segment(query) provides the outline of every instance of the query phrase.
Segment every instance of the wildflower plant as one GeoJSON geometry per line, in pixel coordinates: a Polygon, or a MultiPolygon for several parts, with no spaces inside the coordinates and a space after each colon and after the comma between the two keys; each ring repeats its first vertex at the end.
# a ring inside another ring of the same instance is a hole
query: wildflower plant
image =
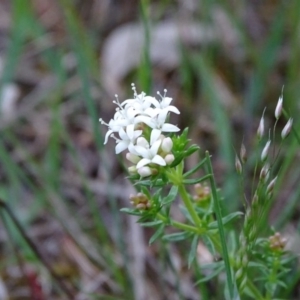
{"type": "MultiPolygon", "coordinates": [[[[129,177],[137,189],[137,194],[128,196],[132,207],[123,208],[122,211],[139,217],[138,221],[141,226],[156,228],[155,232],[150,239],[150,244],[159,238],[168,243],[189,240],[191,245],[188,260],[189,267],[195,262],[197,245],[201,239],[213,255],[220,254],[221,260],[207,266],[213,270],[208,277],[201,279],[198,283],[209,280],[222,273],[226,273],[226,281],[224,285],[224,294],[226,299],[244,299],[244,295],[251,299],[273,299],[284,284],[282,277],[289,271],[288,265],[290,258],[285,250],[286,240],[276,232],[268,238],[260,236],[260,231],[268,234],[271,230],[262,230],[278,175],[274,173],[274,166],[279,153],[271,152],[277,121],[281,116],[283,108],[283,98],[280,96],[275,112],[276,121],[273,131],[273,138],[269,135],[265,142],[265,133],[264,111],[257,130],[257,142],[263,146],[257,154],[255,172],[258,176],[258,180],[254,182],[250,197],[242,192],[245,212],[232,212],[223,216],[222,201],[214,177],[210,154],[206,151],[202,160],[190,170],[185,170],[185,159],[201,149],[196,145],[190,145],[187,128],[179,134],[180,128],[168,121],[171,114],[180,114],[179,110],[171,104],[172,98],[166,96],[166,89],[163,95],[158,92],[157,97],[148,96],[143,92],[138,94],[133,84],[134,97],[121,103],[117,96],[114,102],[117,107],[113,119],[107,123],[101,118],[100,122],[108,127],[104,142],[106,144],[110,136],[116,141],[115,154],[126,152],[126,158],[130,163],[128,169],[129,177]],[[171,208],[177,198],[179,198],[181,211],[185,218],[185,222],[180,222],[171,215],[171,208]],[[236,221],[243,215],[243,225],[240,231],[231,232],[229,224],[236,221]],[[205,175],[198,178],[191,178],[200,168],[205,175]],[[169,234],[168,227],[174,227],[177,231],[169,234]],[[251,278],[253,267],[258,274],[251,278]],[[263,283],[257,284],[255,278],[263,283]]],[[[247,160],[247,149],[243,143],[235,159],[235,166],[243,184],[247,160]]],[[[292,129],[292,119],[290,119],[282,131],[281,136],[283,141],[292,129]]]]}

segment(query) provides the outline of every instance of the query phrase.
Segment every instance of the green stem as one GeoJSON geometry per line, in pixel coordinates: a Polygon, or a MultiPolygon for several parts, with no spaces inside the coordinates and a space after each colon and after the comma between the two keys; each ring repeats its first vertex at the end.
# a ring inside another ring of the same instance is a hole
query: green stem
{"type": "Polygon", "coordinates": [[[178,191],[191,217],[195,225],[199,228],[203,228],[201,220],[198,215],[194,208],[194,207],[190,199],[189,195],[186,190],[184,185],[183,184],[179,184],[181,185],[178,185],[178,191]]]}
{"type": "Polygon", "coordinates": [[[221,208],[217,192],[217,188],[215,183],[212,166],[209,153],[206,150],[206,154],[208,170],[211,175],[210,179],[209,177],[211,187],[212,195],[214,206],[214,210],[216,214],[218,226],[219,231],[223,257],[227,276],[227,280],[229,292],[231,299],[233,296],[233,291],[234,287],[232,278],[230,261],[229,258],[226,241],[224,229],[222,221],[222,217],[221,208]]]}
{"type": "Polygon", "coordinates": [[[173,227],[187,231],[196,233],[200,235],[204,233],[205,233],[205,229],[201,230],[200,229],[195,227],[195,226],[188,225],[177,221],[172,220],[168,220],[166,217],[159,213],[158,212],[157,217],[165,223],[167,223],[169,222],[173,227]]]}

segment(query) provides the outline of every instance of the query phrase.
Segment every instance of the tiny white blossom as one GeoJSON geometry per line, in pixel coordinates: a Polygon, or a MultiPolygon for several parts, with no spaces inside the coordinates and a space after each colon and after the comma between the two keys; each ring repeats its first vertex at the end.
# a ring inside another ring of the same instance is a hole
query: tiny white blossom
{"type": "Polygon", "coordinates": [[[157,129],[161,132],[176,132],[180,130],[177,126],[174,125],[169,123],[165,123],[168,112],[167,110],[163,110],[154,118],[149,117],[145,116],[137,116],[136,119],[138,122],[142,122],[144,123],[153,129],[157,129]]]}
{"type": "Polygon", "coordinates": [[[127,149],[130,144],[134,144],[137,138],[142,134],[142,130],[134,130],[134,126],[133,124],[126,126],[126,131],[122,128],[120,129],[119,134],[119,135],[121,139],[116,139],[117,143],[116,148],[116,154],[118,154],[126,149],[127,149]]]}
{"type": "Polygon", "coordinates": [[[103,119],[99,119],[100,122],[108,127],[109,129],[105,137],[104,144],[106,144],[109,136],[114,132],[118,132],[123,128],[131,124],[135,124],[136,112],[133,108],[127,107],[129,108],[122,109],[118,108],[115,114],[113,119],[110,120],[108,124],[106,123],[105,123],[103,119]]]}
{"type": "Polygon", "coordinates": [[[165,110],[169,112],[174,112],[172,113],[180,114],[179,110],[174,106],[170,104],[173,99],[165,96],[167,91],[166,88],[164,91],[165,93],[163,97],[158,91],[157,93],[161,98],[162,99],[161,101],[157,101],[154,103],[153,104],[155,107],[161,110],[165,110]]]}
{"type": "Polygon", "coordinates": [[[159,155],[158,154],[158,150],[161,144],[161,140],[158,140],[154,142],[154,144],[150,146],[152,147],[146,147],[136,146],[135,148],[136,152],[143,158],[138,162],[137,166],[137,170],[138,169],[151,163],[157,164],[163,166],[167,165],[166,164],[165,160],[159,155]]]}

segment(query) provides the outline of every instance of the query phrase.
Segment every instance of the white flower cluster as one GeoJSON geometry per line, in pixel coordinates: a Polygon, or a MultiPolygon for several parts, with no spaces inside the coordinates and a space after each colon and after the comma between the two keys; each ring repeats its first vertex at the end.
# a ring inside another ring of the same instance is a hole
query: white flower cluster
{"type": "Polygon", "coordinates": [[[101,119],[100,122],[108,127],[108,131],[106,134],[104,144],[106,144],[109,137],[110,136],[116,140],[116,146],[115,150],[117,154],[127,149],[126,158],[135,164],[128,169],[133,174],[138,173],[142,177],[148,176],[157,172],[157,165],[161,166],[165,166],[172,163],[174,159],[172,152],[173,143],[171,138],[163,135],[162,132],[176,132],[180,130],[177,126],[165,122],[170,112],[180,114],[179,110],[174,106],[170,105],[172,98],[166,97],[166,89],[163,96],[158,92],[161,99],[159,101],[154,97],[148,96],[143,92],[138,95],[134,84],[131,85],[134,92],[134,98],[126,100],[120,103],[117,96],[114,102],[117,106],[114,118],[110,120],[108,124],[101,119]],[[118,132],[119,139],[113,134],[118,132]]]}

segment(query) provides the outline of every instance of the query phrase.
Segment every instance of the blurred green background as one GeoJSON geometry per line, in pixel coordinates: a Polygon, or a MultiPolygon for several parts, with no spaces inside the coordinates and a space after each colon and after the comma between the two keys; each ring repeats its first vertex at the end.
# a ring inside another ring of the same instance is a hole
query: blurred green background
{"type": "MultiPolygon", "coordinates": [[[[12,0],[0,2],[0,91],[0,196],[7,203],[43,256],[42,261],[24,239],[15,225],[2,208],[1,244],[0,299],[68,299],[59,282],[63,280],[75,299],[223,299],[221,290],[215,290],[213,283],[194,286],[196,278],[206,275],[198,269],[192,271],[187,269],[184,245],[147,244],[152,231],[143,229],[135,224],[135,219],[120,213],[119,209],[130,205],[128,198],[134,190],[126,179],[126,172],[115,155],[113,140],[103,147],[103,138],[106,128],[98,123],[100,117],[107,121],[112,117],[115,107],[112,102],[116,93],[121,100],[132,97],[131,82],[135,83],[139,90],[154,95],[165,88],[182,115],[173,120],[181,128],[189,127],[191,140],[212,153],[216,175],[228,212],[243,207],[234,166],[234,157],[242,141],[246,145],[250,163],[248,173],[251,180],[256,129],[266,106],[265,119],[267,128],[272,128],[276,103],[284,86],[284,105],[287,115],[294,118],[295,132],[299,130],[300,44],[300,1],[236,1],[180,0],[176,1],[42,0],[12,0]],[[51,278],[47,264],[63,279],[58,280],[51,278]]],[[[297,254],[299,219],[299,143],[292,136],[280,152],[281,171],[274,202],[270,204],[271,212],[269,222],[290,237],[290,246],[297,254]]],[[[288,299],[297,298],[299,271],[289,284],[286,295],[288,299]]],[[[200,265],[207,250],[203,246],[198,252],[200,265]]],[[[187,168],[198,161],[196,157],[187,162],[187,168]]],[[[282,129],[287,119],[281,119],[277,126],[282,129]]]]}

